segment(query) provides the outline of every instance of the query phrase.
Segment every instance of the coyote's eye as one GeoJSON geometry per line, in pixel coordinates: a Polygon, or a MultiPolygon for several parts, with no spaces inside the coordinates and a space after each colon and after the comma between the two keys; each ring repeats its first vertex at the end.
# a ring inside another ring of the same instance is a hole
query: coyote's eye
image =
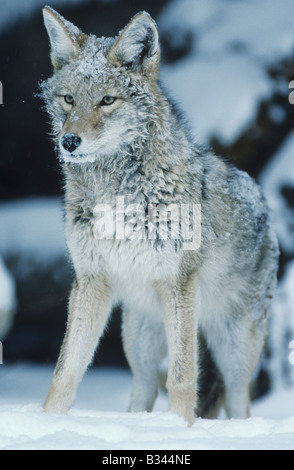
{"type": "Polygon", "coordinates": [[[67,104],[72,105],[73,105],[74,101],[74,99],[72,95],[68,94],[64,96],[64,100],[67,104]]]}
{"type": "Polygon", "coordinates": [[[101,106],[108,106],[112,104],[116,101],[116,98],[108,95],[106,95],[106,97],[105,95],[100,103],[101,106]]]}

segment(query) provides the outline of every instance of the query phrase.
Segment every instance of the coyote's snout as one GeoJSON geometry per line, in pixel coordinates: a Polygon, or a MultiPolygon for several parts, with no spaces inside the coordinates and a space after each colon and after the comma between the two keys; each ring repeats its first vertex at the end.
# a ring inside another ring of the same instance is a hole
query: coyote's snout
{"type": "Polygon", "coordinates": [[[72,153],[76,151],[80,145],[82,141],[82,140],[78,135],[74,134],[64,134],[61,139],[61,145],[65,151],[66,151],[72,154],[72,153]]]}
{"type": "Polygon", "coordinates": [[[45,411],[66,412],[74,400],[77,387],[93,356],[113,307],[119,303],[123,310],[123,345],[134,379],[129,411],[151,411],[157,394],[159,365],[167,352],[169,361],[167,385],[170,410],[182,416],[191,424],[195,413],[200,416],[216,417],[221,404],[225,407],[228,417],[244,418],[249,415],[249,382],[262,350],[266,333],[269,304],[275,287],[278,251],[276,239],[269,224],[266,205],[259,189],[250,177],[211,153],[197,149],[174,106],[163,92],[158,81],[160,50],[157,26],[147,13],[141,12],[114,38],[100,38],[86,35],[47,6],[43,11],[45,23],[50,39],[54,75],[42,84],[42,94],[51,118],[57,149],[65,177],[65,233],[75,272],[75,277],[69,303],[69,313],[66,333],[45,407],[45,411]],[[186,245],[190,234],[198,234],[197,243],[186,245]]]}

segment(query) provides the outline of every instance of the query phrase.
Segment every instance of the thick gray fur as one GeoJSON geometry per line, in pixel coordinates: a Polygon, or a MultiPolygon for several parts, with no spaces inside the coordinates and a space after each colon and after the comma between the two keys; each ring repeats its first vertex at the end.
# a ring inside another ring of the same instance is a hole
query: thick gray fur
{"type": "Polygon", "coordinates": [[[146,12],[139,13],[116,38],[100,38],[85,35],[47,6],[44,10],[44,18],[50,40],[54,75],[42,84],[42,93],[51,118],[54,137],[64,173],[65,187],[65,233],[75,272],[75,278],[69,304],[69,316],[66,334],[45,406],[45,411],[66,412],[73,402],[78,384],[90,362],[114,305],[121,303],[123,307],[123,339],[125,352],[134,376],[134,382],[129,409],[133,411],[152,410],[158,387],[158,370],[163,357],[168,351],[169,363],[167,384],[170,410],[184,417],[189,424],[193,422],[195,410],[200,416],[215,417],[223,403],[229,417],[244,418],[249,415],[249,383],[262,351],[266,335],[270,302],[275,288],[278,254],[276,238],[270,226],[266,204],[259,188],[249,176],[209,151],[203,151],[195,145],[171,102],[164,94],[158,81],[160,51],[156,24],[146,12]],[[194,249],[184,249],[183,238],[162,240],[157,231],[155,239],[129,239],[104,239],[97,234],[97,205],[106,204],[115,212],[118,198],[124,198],[125,204],[138,204],[146,210],[150,205],[184,205],[201,207],[201,244],[194,249]],[[78,136],[81,144],[73,151],[66,150],[62,143],[65,137],[78,136]],[[105,105],[104,96],[117,98],[111,105],[105,105]]]}

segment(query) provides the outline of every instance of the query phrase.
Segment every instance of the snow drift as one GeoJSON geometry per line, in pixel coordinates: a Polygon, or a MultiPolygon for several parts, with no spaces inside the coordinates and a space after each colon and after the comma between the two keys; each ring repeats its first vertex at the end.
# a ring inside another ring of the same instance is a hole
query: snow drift
{"type": "Polygon", "coordinates": [[[118,450],[195,450],[232,449],[236,450],[249,449],[294,449],[294,412],[293,389],[279,391],[254,405],[252,411],[252,417],[247,420],[210,420],[196,419],[194,425],[189,428],[183,419],[167,411],[167,397],[163,394],[157,399],[155,411],[151,413],[126,413],[131,387],[131,375],[127,370],[103,369],[89,370],[80,387],[75,405],[67,415],[50,415],[43,412],[41,406],[49,387],[53,368],[46,366],[41,367],[26,365],[16,367],[0,366],[1,382],[0,405],[0,450],[7,450],[118,450]]]}

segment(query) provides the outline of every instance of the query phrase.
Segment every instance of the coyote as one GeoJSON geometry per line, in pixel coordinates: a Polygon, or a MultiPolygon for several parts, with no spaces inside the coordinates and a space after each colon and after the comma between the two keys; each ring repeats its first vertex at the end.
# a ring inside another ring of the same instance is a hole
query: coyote
{"type": "Polygon", "coordinates": [[[115,38],[88,36],[49,7],[44,7],[43,14],[50,41],[54,75],[41,84],[41,93],[52,121],[53,133],[65,179],[65,230],[68,248],[74,267],[75,277],[70,297],[67,329],[49,393],[44,406],[45,412],[66,413],[74,399],[78,384],[91,361],[114,305],[121,305],[123,313],[123,346],[134,378],[129,411],[151,411],[158,392],[159,365],[168,353],[168,370],[167,383],[169,410],[181,416],[191,425],[195,416],[217,417],[220,407],[224,406],[228,417],[245,418],[249,416],[249,383],[262,351],[267,329],[268,312],[276,281],[278,250],[276,239],[270,227],[266,205],[259,188],[247,174],[194,143],[175,106],[162,90],[159,80],[160,47],[157,25],[147,12],[139,12],[115,38]],[[198,232],[198,242],[183,246],[189,237],[183,233],[184,227],[189,235],[198,232]],[[159,231],[160,216],[166,215],[166,230],[159,231]],[[177,207],[186,208],[186,217],[179,211],[177,207]],[[107,230],[107,219],[112,229],[107,230]]]}

